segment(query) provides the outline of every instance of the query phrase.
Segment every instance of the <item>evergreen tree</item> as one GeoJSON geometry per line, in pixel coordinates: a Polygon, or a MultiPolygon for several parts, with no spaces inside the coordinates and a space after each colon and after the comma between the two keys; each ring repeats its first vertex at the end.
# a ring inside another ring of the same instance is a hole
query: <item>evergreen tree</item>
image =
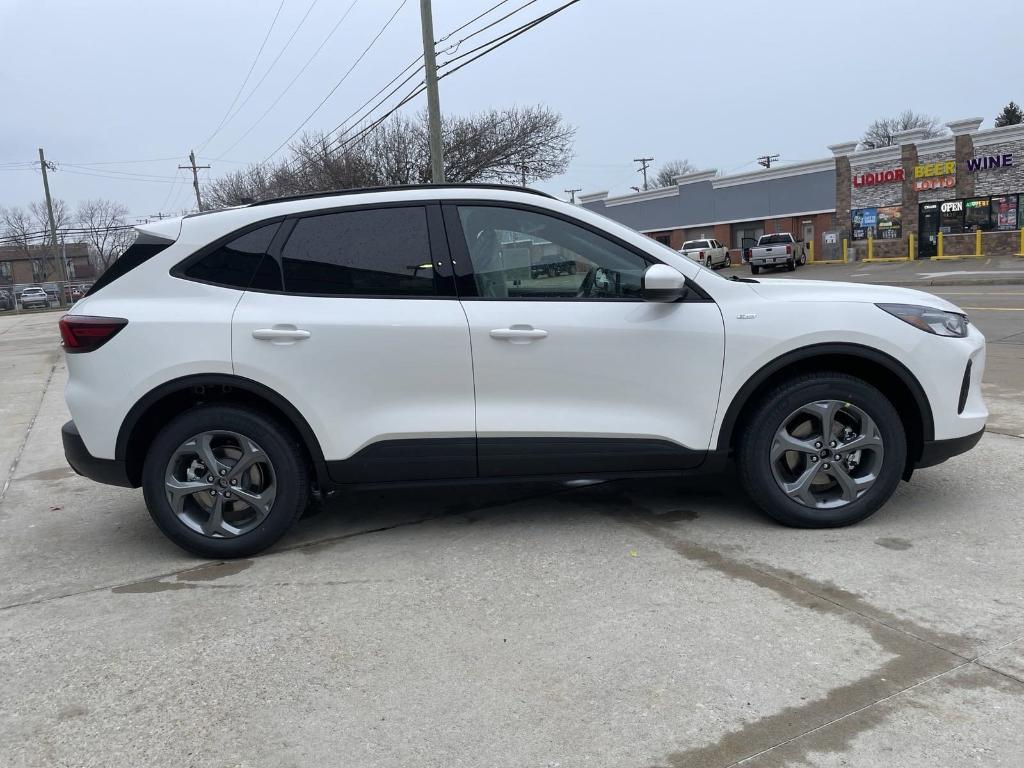
{"type": "Polygon", "coordinates": [[[995,119],[995,126],[1000,127],[1024,123],[1024,112],[1015,102],[1011,101],[1006,105],[995,119]]]}

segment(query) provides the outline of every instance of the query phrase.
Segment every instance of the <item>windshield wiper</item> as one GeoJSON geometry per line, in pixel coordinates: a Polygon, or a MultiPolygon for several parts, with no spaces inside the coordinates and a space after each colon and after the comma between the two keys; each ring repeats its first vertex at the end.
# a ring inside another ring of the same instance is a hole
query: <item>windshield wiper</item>
{"type": "Polygon", "coordinates": [[[759,280],[751,278],[736,276],[738,275],[732,275],[729,279],[733,281],[739,282],[750,283],[759,283],[759,280]]]}

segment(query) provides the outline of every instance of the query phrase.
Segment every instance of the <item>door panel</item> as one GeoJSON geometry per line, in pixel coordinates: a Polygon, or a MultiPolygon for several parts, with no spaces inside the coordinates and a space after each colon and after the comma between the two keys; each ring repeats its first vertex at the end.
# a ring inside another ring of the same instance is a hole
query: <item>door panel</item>
{"type": "MultiPolygon", "coordinates": [[[[470,324],[474,361],[481,474],[506,474],[486,465],[488,438],[572,437],[665,440],[692,451],[704,452],[709,446],[718,398],[724,350],[723,322],[717,305],[711,302],[684,303],[507,301],[467,300],[463,302],[470,324]],[[522,344],[491,337],[491,330],[515,325],[548,331],[545,337],[522,344]]],[[[637,469],[635,458],[610,448],[611,455],[620,454],[623,471],[637,469]]],[[[515,446],[493,443],[495,455],[515,446]]],[[[680,455],[680,466],[693,463],[680,455]]],[[[584,471],[579,466],[563,472],[584,471]]],[[[525,453],[533,453],[527,440],[525,453]]]]}
{"type": "Polygon", "coordinates": [[[699,463],[709,447],[718,399],[724,353],[723,319],[716,303],[701,300],[667,304],[642,301],[642,272],[658,260],[571,218],[526,206],[467,205],[445,208],[445,222],[472,339],[480,475],[553,474],[683,468],[699,463]],[[519,257],[524,248],[577,267],[573,275],[550,277],[522,268],[519,257]]]}

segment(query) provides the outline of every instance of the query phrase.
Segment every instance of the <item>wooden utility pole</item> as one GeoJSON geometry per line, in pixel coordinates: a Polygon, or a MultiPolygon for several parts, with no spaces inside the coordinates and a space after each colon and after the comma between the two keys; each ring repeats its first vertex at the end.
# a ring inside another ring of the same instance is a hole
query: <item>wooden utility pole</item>
{"type": "Polygon", "coordinates": [[[572,188],[570,189],[566,189],[563,191],[571,196],[570,203],[575,205],[576,201],[575,196],[577,192],[582,191],[582,188],[572,188]]]}
{"type": "Polygon", "coordinates": [[[427,96],[429,142],[433,183],[440,184],[445,183],[441,126],[435,46],[432,17],[431,0],[420,0],[421,22],[427,96]]]}
{"type": "Polygon", "coordinates": [[[773,162],[777,162],[781,157],[777,154],[768,154],[757,157],[758,164],[769,170],[773,162]]]}
{"type": "Polygon", "coordinates": [[[643,187],[644,191],[648,191],[648,186],[647,171],[650,163],[654,161],[654,157],[643,157],[634,159],[634,162],[641,163],[641,168],[636,169],[643,174],[643,180],[644,178],[643,187]]]}
{"type": "Polygon", "coordinates": [[[204,210],[201,198],[200,189],[198,179],[198,170],[203,169],[209,169],[210,165],[197,166],[194,149],[189,154],[190,165],[179,165],[178,169],[191,169],[193,176],[193,182],[197,204],[197,207],[200,212],[204,210]]]}
{"type": "MultiPolygon", "coordinates": [[[[54,260],[60,264],[58,274],[64,283],[58,292],[59,303],[62,309],[65,305],[65,289],[67,285],[67,266],[63,259],[58,251],[58,241],[50,189],[49,190],[47,171],[52,167],[48,167],[43,148],[39,148],[38,153],[44,187],[45,199],[47,209],[50,232],[52,241],[53,255],[54,260]]],[[[55,165],[51,168],[55,170],[55,165]]]]}

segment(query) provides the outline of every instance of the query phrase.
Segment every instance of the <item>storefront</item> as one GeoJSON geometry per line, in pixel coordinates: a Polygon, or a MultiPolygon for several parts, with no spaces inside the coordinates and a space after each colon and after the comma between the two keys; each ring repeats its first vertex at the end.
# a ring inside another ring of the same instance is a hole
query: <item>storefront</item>
{"type": "Polygon", "coordinates": [[[892,146],[864,150],[854,141],[831,145],[832,157],[729,175],[706,170],[678,176],[673,185],[629,195],[611,196],[606,192],[579,195],[582,206],[622,222],[676,249],[687,239],[714,238],[738,251],[763,234],[787,232],[812,245],[815,259],[843,258],[842,242],[847,241],[850,258],[925,258],[937,255],[942,234],[944,255],[999,254],[1017,253],[1020,247],[1019,229],[1024,225],[1024,124],[981,130],[981,118],[949,121],[944,136],[928,138],[920,128],[900,132],[892,146]]]}

